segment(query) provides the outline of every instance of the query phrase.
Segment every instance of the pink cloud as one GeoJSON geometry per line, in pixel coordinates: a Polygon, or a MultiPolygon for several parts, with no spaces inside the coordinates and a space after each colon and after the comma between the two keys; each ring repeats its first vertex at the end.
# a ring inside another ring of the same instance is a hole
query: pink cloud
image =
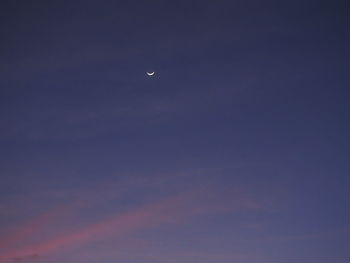
{"type": "Polygon", "coordinates": [[[7,248],[12,247],[19,242],[31,236],[35,233],[39,232],[42,228],[50,224],[52,220],[61,216],[62,215],[66,214],[72,210],[72,208],[76,206],[76,203],[72,204],[66,205],[61,206],[51,209],[36,217],[30,220],[22,225],[14,227],[14,230],[4,237],[0,239],[0,250],[3,250],[7,248]]]}
{"type": "MultiPolygon", "coordinates": [[[[61,236],[50,239],[45,242],[27,246],[19,249],[13,249],[0,256],[0,262],[3,263],[15,258],[25,258],[34,255],[44,256],[54,253],[63,249],[71,249],[82,245],[89,242],[107,238],[109,236],[125,236],[130,233],[138,230],[151,228],[164,224],[181,222],[191,217],[214,212],[225,212],[240,209],[243,207],[248,208],[256,208],[255,203],[239,195],[233,198],[233,202],[222,202],[215,198],[215,193],[208,194],[207,191],[199,190],[179,194],[167,199],[148,204],[130,211],[116,214],[106,219],[79,230],[73,233],[68,233],[61,236]]],[[[24,236],[33,233],[35,229],[29,227],[24,236]]],[[[50,216],[45,216],[38,221],[44,221],[49,220],[50,216]]]]}

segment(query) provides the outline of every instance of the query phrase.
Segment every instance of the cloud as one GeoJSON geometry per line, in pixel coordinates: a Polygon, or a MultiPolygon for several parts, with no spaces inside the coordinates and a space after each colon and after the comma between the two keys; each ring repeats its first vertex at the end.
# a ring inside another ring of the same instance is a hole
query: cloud
{"type": "Polygon", "coordinates": [[[31,255],[37,255],[46,256],[57,253],[58,251],[77,248],[89,242],[103,240],[112,237],[124,237],[136,231],[153,228],[165,224],[176,224],[185,222],[192,217],[213,213],[234,211],[241,209],[255,209],[259,208],[258,203],[246,197],[235,191],[226,196],[226,201],[217,197],[218,192],[208,192],[207,188],[203,187],[174,195],[168,198],[152,202],[125,212],[120,212],[110,216],[98,222],[84,227],[71,233],[66,233],[60,236],[56,236],[52,237],[47,240],[34,244],[30,244],[21,248],[8,251],[0,257],[0,262],[4,263],[16,258],[20,259],[31,257],[31,255]]]}
{"type": "Polygon", "coordinates": [[[17,243],[27,238],[40,231],[44,227],[50,224],[55,219],[71,211],[76,205],[76,203],[72,204],[59,206],[49,210],[38,216],[21,225],[4,237],[0,239],[0,251],[7,248],[12,246],[17,243]]]}
{"type": "Polygon", "coordinates": [[[24,257],[15,257],[12,259],[14,263],[15,262],[21,262],[26,261],[24,262],[33,261],[40,258],[41,257],[37,254],[31,254],[33,255],[29,255],[24,257]]]}

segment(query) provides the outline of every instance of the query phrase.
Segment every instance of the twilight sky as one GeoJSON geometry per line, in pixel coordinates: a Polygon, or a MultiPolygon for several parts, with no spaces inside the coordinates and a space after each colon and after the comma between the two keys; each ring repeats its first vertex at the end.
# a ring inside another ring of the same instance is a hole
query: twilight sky
{"type": "Polygon", "coordinates": [[[0,10],[0,263],[309,263],[350,263],[350,195],[349,190],[350,114],[350,59],[349,8],[344,1],[329,1],[187,0],[137,1],[87,0],[35,1],[5,0],[0,10]],[[156,71],[152,77],[146,75],[146,71],[156,71]]]}

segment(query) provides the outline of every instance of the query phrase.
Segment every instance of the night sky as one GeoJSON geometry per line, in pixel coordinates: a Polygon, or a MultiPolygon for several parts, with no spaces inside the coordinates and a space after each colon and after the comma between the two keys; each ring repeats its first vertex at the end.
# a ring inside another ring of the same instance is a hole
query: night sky
{"type": "Polygon", "coordinates": [[[177,0],[121,1],[117,0],[51,1],[1,1],[0,17],[0,263],[311,263],[350,263],[350,139],[350,72],[350,8],[346,1],[329,1],[177,0]],[[145,74],[154,71],[153,77],[145,74]]]}

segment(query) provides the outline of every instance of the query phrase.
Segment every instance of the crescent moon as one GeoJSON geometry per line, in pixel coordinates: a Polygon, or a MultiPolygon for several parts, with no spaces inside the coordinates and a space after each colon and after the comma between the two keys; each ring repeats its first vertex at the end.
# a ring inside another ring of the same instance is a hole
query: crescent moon
{"type": "Polygon", "coordinates": [[[149,76],[152,76],[156,73],[154,72],[147,72],[145,73],[149,76]]]}

